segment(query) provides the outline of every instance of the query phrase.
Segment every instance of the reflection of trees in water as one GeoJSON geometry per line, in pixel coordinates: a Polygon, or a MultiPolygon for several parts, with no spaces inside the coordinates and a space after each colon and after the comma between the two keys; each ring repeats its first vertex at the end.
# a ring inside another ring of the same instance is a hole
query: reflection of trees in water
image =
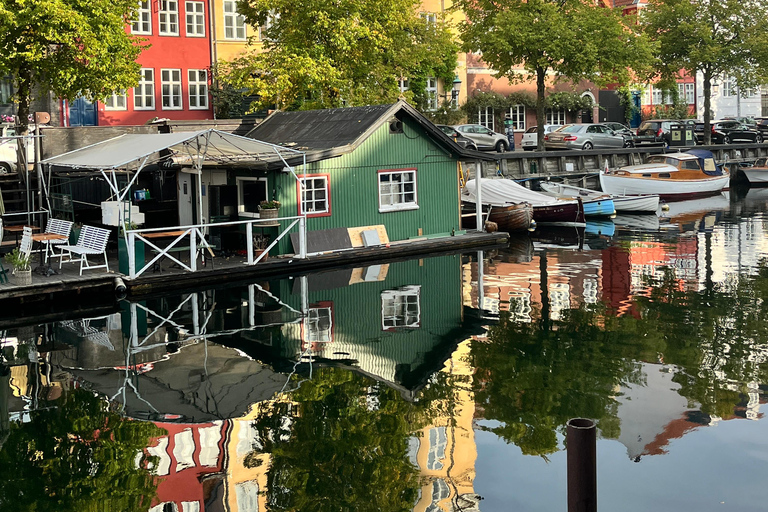
{"type": "Polygon", "coordinates": [[[31,420],[26,423],[12,423],[7,437],[0,450],[0,510],[48,510],[81,512],[114,510],[147,511],[156,492],[157,483],[143,463],[137,464],[137,457],[153,438],[164,432],[151,423],[128,420],[109,410],[106,402],[85,390],[77,389],[67,393],[48,408],[31,412],[31,420]]]}
{"type": "Polygon", "coordinates": [[[508,442],[517,444],[525,454],[545,455],[558,450],[556,433],[572,417],[596,418],[603,437],[616,438],[620,432],[617,402],[613,399],[622,385],[644,383],[639,362],[657,362],[671,365],[675,380],[681,387],[679,393],[708,416],[731,417],[738,406],[746,405],[747,383],[765,383],[768,357],[768,325],[764,320],[768,315],[768,269],[762,268],[757,278],[742,277],[718,286],[708,282],[705,291],[687,291],[670,271],[657,281],[649,281],[650,294],[636,298],[633,313],[616,318],[601,305],[585,305],[566,311],[559,320],[542,320],[542,310],[533,311],[541,321],[529,323],[513,322],[507,312],[489,330],[489,343],[473,345],[474,364],[477,370],[474,383],[477,405],[483,417],[501,422],[499,426],[488,428],[508,442]]]}
{"type": "Polygon", "coordinates": [[[334,511],[341,510],[359,510],[392,511],[411,510],[418,496],[419,484],[417,471],[408,458],[408,436],[426,423],[426,415],[422,405],[404,401],[397,391],[345,370],[322,369],[284,400],[264,403],[255,423],[262,451],[271,454],[267,491],[270,510],[334,511]]]}

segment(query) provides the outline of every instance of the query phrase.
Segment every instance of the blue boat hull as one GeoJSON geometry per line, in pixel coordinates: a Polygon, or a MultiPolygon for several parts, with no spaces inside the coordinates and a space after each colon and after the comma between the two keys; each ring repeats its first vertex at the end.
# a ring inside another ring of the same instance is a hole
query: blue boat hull
{"type": "Polygon", "coordinates": [[[585,216],[590,217],[599,217],[615,215],[616,212],[614,203],[611,198],[583,201],[583,207],[585,216]]]}

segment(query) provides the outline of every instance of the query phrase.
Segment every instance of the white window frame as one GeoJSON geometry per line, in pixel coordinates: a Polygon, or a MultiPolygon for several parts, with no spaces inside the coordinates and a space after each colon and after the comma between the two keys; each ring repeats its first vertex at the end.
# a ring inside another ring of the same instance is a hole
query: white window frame
{"type": "Polygon", "coordinates": [[[430,28],[435,26],[437,22],[437,14],[432,12],[421,12],[420,17],[424,19],[427,25],[427,27],[431,27],[430,28]]]}
{"type": "Polygon", "coordinates": [[[178,0],[159,0],[158,19],[159,25],[158,34],[162,36],[179,36],[179,15],[178,0]]]}
{"type": "MultiPolygon", "coordinates": [[[[305,204],[313,203],[312,207],[308,208],[306,212],[307,216],[327,216],[331,214],[330,187],[329,175],[325,174],[309,174],[307,175],[300,175],[301,187],[298,197],[299,197],[298,214],[303,215],[303,208],[305,204]],[[324,209],[314,209],[315,203],[320,201],[324,202],[324,209]],[[325,197],[320,199],[316,199],[316,194],[323,190],[325,197]],[[318,187],[318,182],[321,182],[318,187]]],[[[297,182],[297,187],[300,186],[297,182]]]]}
{"type": "Polygon", "coordinates": [[[258,203],[256,206],[256,211],[249,211],[245,210],[244,197],[244,191],[243,182],[262,182],[265,193],[265,197],[268,197],[268,191],[269,193],[267,178],[241,177],[237,177],[236,180],[238,199],[238,213],[242,216],[249,216],[258,217],[258,203]]]}
{"type": "Polygon", "coordinates": [[[188,76],[188,98],[189,110],[206,110],[209,108],[208,93],[208,74],[207,70],[201,69],[189,69],[187,74],[188,76]]]}
{"type": "Polygon", "coordinates": [[[695,104],[695,84],[690,82],[684,84],[684,94],[685,100],[687,104],[691,105],[695,104]]]}
{"type": "Polygon", "coordinates": [[[304,320],[306,327],[304,335],[304,341],[308,343],[333,343],[333,309],[329,306],[325,307],[312,307],[308,308],[306,320],[304,320]],[[327,319],[328,323],[327,328],[319,329],[318,326],[321,319],[327,319]]]}
{"type": "Polygon", "coordinates": [[[436,77],[427,77],[425,91],[427,96],[428,110],[437,110],[438,106],[438,82],[436,77]]]}
{"type": "Polygon", "coordinates": [[[663,102],[663,93],[662,89],[655,86],[652,87],[651,97],[652,105],[661,105],[663,102]]]}
{"type": "Polygon", "coordinates": [[[437,427],[432,427],[428,432],[429,448],[427,458],[427,470],[432,471],[437,471],[443,469],[444,465],[442,461],[446,460],[447,434],[447,429],[444,425],[437,427]]]}
{"type": "Polygon", "coordinates": [[[185,1],[185,32],[187,37],[205,37],[205,6],[204,2],[198,1],[185,1]]]}
{"type": "Polygon", "coordinates": [[[155,85],[154,68],[142,68],[140,71],[140,79],[138,85],[134,89],[134,110],[155,110],[155,85]]]}
{"type": "Polygon", "coordinates": [[[409,90],[409,79],[407,78],[400,78],[398,81],[398,87],[400,92],[402,93],[409,90]]]}
{"type": "Polygon", "coordinates": [[[382,329],[384,331],[399,329],[413,329],[420,328],[420,285],[411,285],[392,290],[385,290],[381,292],[381,307],[382,329]],[[415,304],[415,316],[413,310],[409,307],[415,304]]]}
{"type": "Polygon", "coordinates": [[[395,169],[379,170],[377,178],[379,207],[380,213],[418,209],[418,177],[416,168],[409,168],[407,169],[395,169]],[[405,196],[410,194],[414,197],[412,201],[407,201],[405,196]],[[387,198],[398,199],[403,199],[397,202],[388,201],[387,198]],[[412,191],[406,190],[408,184],[413,184],[412,191]],[[404,179],[409,173],[413,179],[404,179]],[[399,184],[399,190],[396,190],[396,184],[399,184]],[[381,179],[388,176],[387,180],[381,179]],[[393,177],[399,177],[396,181],[393,177]]]}
{"type": "Polygon", "coordinates": [[[513,127],[514,131],[525,131],[526,127],[526,122],[525,115],[526,111],[524,105],[518,104],[519,105],[514,105],[509,108],[509,117],[512,122],[513,127]]]}
{"type": "Polygon", "coordinates": [[[108,97],[104,103],[105,110],[110,111],[123,111],[127,110],[127,96],[125,90],[120,92],[115,92],[109,97],[108,97]]]}
{"type": "Polygon", "coordinates": [[[667,105],[673,105],[674,103],[674,99],[671,91],[667,90],[668,91],[663,91],[664,104],[667,105]]]}
{"type": "Polygon", "coordinates": [[[735,81],[730,77],[723,80],[721,89],[723,97],[732,97],[736,96],[736,92],[737,90],[735,81]]]}
{"type": "Polygon", "coordinates": [[[245,18],[237,12],[238,0],[223,0],[224,20],[224,38],[228,40],[246,40],[247,36],[245,18]]]}
{"type": "Polygon", "coordinates": [[[565,109],[560,109],[556,110],[551,108],[546,110],[546,124],[555,125],[563,125],[567,123],[567,113],[565,109]]]}
{"type": "Polygon", "coordinates": [[[141,0],[137,2],[139,6],[136,12],[137,16],[136,20],[132,21],[131,28],[131,34],[148,35],[152,35],[152,17],[150,0],[141,0]]]}
{"type": "Polygon", "coordinates": [[[492,131],[495,131],[495,113],[493,107],[486,106],[484,107],[478,107],[478,114],[477,118],[479,124],[487,128],[492,131]]]}
{"type": "Polygon", "coordinates": [[[648,86],[642,89],[641,105],[650,105],[651,103],[651,86],[648,86]]]}
{"type": "Polygon", "coordinates": [[[182,88],[181,69],[177,68],[162,68],[160,73],[161,77],[161,110],[183,110],[183,105],[182,88]],[[170,100],[170,104],[166,106],[166,99],[170,100]],[[178,79],[175,79],[174,75],[178,75],[178,79]],[[168,87],[168,93],[165,92],[168,87]],[[165,78],[168,74],[168,79],[165,78]],[[177,105],[175,100],[178,100],[177,105]]]}

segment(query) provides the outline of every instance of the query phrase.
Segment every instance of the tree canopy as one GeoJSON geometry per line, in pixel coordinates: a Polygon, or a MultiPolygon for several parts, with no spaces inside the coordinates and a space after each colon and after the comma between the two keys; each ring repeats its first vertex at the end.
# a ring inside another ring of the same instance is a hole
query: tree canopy
{"type": "Polygon", "coordinates": [[[309,0],[299,3],[289,0],[248,0],[240,3],[240,10],[249,24],[262,27],[263,52],[246,54],[231,62],[222,64],[229,83],[258,97],[256,108],[276,107],[287,110],[338,107],[344,105],[367,105],[394,101],[400,94],[399,79],[409,79],[409,90],[404,94],[418,106],[425,106],[427,101],[426,84],[427,77],[435,77],[449,84],[454,78],[458,48],[444,19],[427,19],[418,14],[419,0],[340,0],[332,3],[322,0],[309,0]]]}
{"type": "Polygon", "coordinates": [[[51,92],[60,98],[73,99],[80,93],[102,100],[114,92],[133,86],[138,82],[140,66],[136,61],[142,49],[142,41],[126,33],[126,24],[133,17],[138,5],[135,0],[1,0],[0,5],[0,72],[12,75],[17,85],[18,118],[22,132],[26,132],[31,98],[36,87],[43,93],[51,92]]]}
{"type": "Polygon", "coordinates": [[[457,7],[464,11],[467,19],[460,27],[465,51],[480,52],[485,63],[494,69],[496,78],[506,77],[511,82],[529,81],[535,79],[537,88],[537,116],[539,148],[543,147],[546,76],[551,74],[558,78],[572,81],[589,80],[599,84],[628,82],[631,73],[630,68],[640,67],[651,58],[650,46],[646,37],[635,28],[634,17],[623,17],[618,11],[579,0],[513,0],[501,3],[491,0],[457,0],[457,7]]]}
{"type": "Polygon", "coordinates": [[[717,78],[734,77],[741,94],[768,82],[768,30],[764,22],[768,14],[768,5],[756,0],[737,1],[733,0],[650,0],[642,18],[646,34],[658,42],[656,55],[658,68],[665,79],[674,76],[682,69],[695,76],[698,71],[703,74],[705,145],[710,142],[711,101],[712,83],[717,78]]]}

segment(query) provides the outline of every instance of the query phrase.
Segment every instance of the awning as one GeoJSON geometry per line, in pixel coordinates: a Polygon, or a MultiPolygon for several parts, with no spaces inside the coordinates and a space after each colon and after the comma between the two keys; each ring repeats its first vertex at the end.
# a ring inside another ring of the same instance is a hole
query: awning
{"type": "Polygon", "coordinates": [[[148,163],[172,158],[174,162],[184,165],[188,162],[190,166],[199,166],[204,163],[251,165],[262,164],[266,166],[282,167],[286,159],[303,155],[303,152],[212,129],[202,131],[161,134],[126,134],[73,151],[44,160],[42,164],[47,164],[77,169],[116,170],[143,161],[142,166],[148,163]],[[162,150],[168,150],[170,154],[159,155],[162,150]]]}

